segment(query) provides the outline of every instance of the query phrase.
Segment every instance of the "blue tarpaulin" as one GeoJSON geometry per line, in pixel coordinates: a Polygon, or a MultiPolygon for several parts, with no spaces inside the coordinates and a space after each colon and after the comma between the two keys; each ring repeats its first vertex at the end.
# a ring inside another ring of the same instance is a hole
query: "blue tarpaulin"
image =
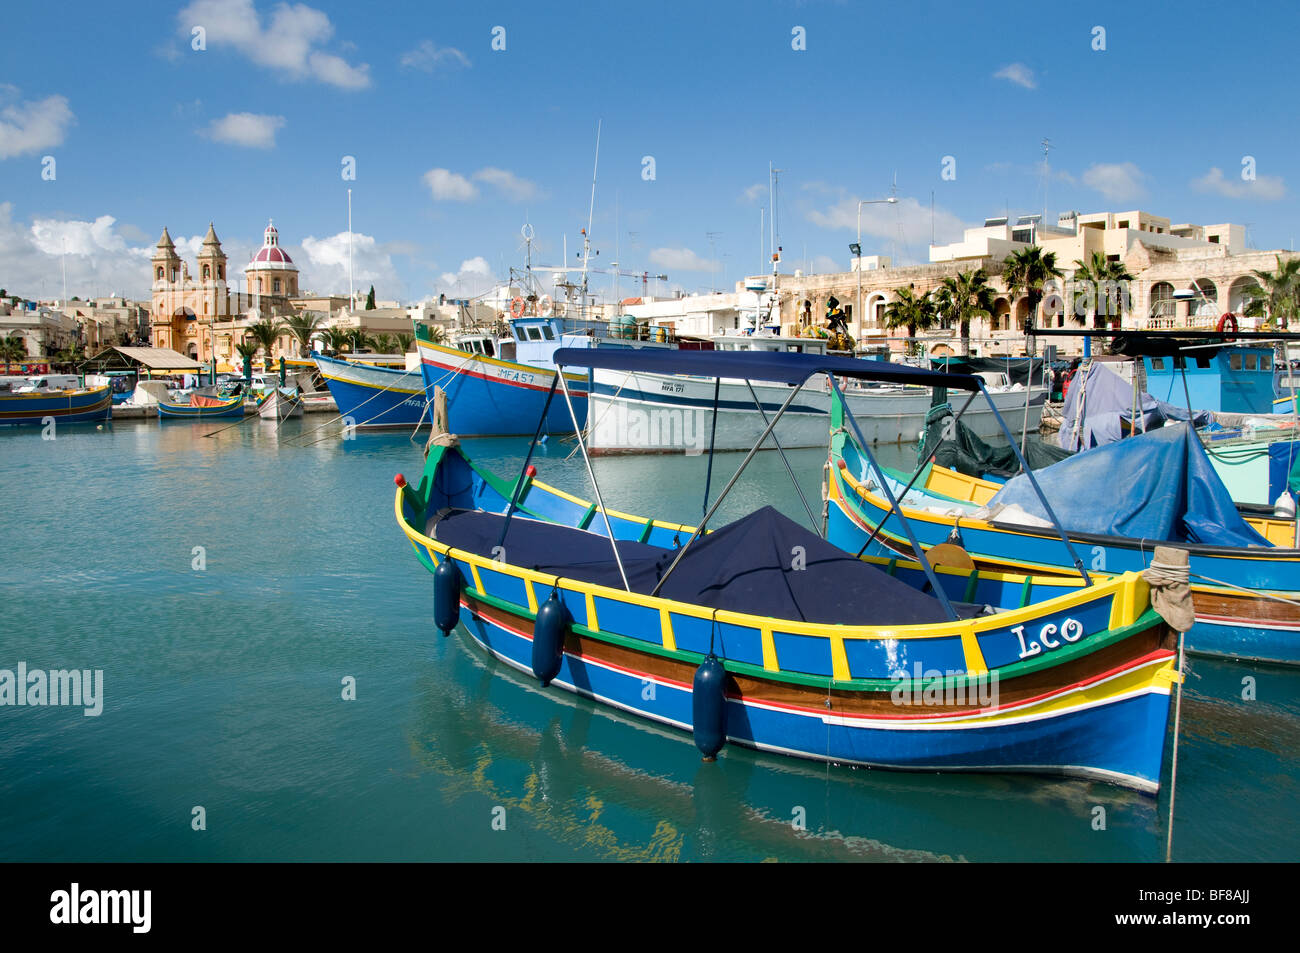
{"type": "Polygon", "coordinates": [[[1300,492],[1300,441],[1280,441],[1269,444],[1269,501],[1274,502],[1285,491],[1290,490],[1294,496],[1300,492]]]}
{"type": "MultiPolygon", "coordinates": [[[[1136,417],[1133,385],[1101,363],[1093,361],[1084,374],[1077,375],[1070,385],[1063,410],[1064,422],[1060,430],[1059,443],[1062,448],[1073,451],[1089,449],[1118,441],[1124,436],[1126,421],[1135,431],[1149,431],[1161,427],[1168,420],[1189,420],[1188,409],[1158,399],[1142,390],[1138,392],[1136,417]],[[1084,404],[1080,422],[1080,400],[1084,404]]],[[[1208,411],[1198,411],[1193,419],[1197,427],[1208,425],[1213,417],[1208,411]]]]}
{"type": "MultiPolygon", "coordinates": [[[[1066,531],[1167,541],[1229,546],[1271,545],[1242,519],[1193,429],[1185,421],[1084,452],[1037,472],[1038,482],[1066,531]]],[[[1009,481],[988,504],[1013,504],[1042,519],[1049,518],[1027,478],[1022,474],[1009,481]]]]}

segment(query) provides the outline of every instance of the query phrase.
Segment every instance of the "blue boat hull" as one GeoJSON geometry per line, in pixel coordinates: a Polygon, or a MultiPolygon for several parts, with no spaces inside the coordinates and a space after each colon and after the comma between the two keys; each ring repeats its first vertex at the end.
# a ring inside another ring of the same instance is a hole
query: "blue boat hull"
{"type": "Polygon", "coordinates": [[[0,426],[41,426],[51,417],[57,424],[102,422],[111,419],[112,401],[109,386],[72,392],[49,394],[0,394],[0,426]]]}
{"type": "Polygon", "coordinates": [[[339,416],[357,429],[380,428],[415,428],[426,416],[426,401],[420,373],[355,363],[313,355],[314,360],[336,404],[339,416]]]}
{"type": "MultiPolygon", "coordinates": [[[[1035,717],[983,727],[912,728],[886,724],[884,720],[828,716],[826,712],[750,701],[730,695],[727,700],[727,741],[743,746],[787,755],[853,765],[908,770],[945,770],[1052,773],[1110,781],[1153,793],[1159,786],[1170,697],[1168,691],[1143,691],[1118,700],[1107,700],[1050,718],[1035,717]]],[[[692,726],[692,685],[590,660],[566,651],[553,685],[570,692],[689,732],[692,726]]],[[[532,673],[532,639],[525,632],[489,617],[466,601],[460,618],[475,641],[496,658],[525,673],[532,673]]]]}
{"type": "MultiPolygon", "coordinates": [[[[449,429],[460,436],[505,436],[532,435],[535,431],[556,371],[484,357],[420,341],[418,347],[426,392],[431,393],[436,385],[447,393],[449,429]]],[[[558,388],[548,410],[543,432],[550,434],[573,434],[575,427],[563,394],[558,388]]],[[[588,380],[585,375],[565,374],[578,426],[586,426],[588,380]]]]}

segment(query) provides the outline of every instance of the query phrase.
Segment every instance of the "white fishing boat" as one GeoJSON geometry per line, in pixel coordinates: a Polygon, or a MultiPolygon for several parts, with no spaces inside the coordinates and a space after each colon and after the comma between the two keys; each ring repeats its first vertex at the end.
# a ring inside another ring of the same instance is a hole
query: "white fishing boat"
{"type": "MultiPolygon", "coordinates": [[[[715,380],[672,374],[595,368],[592,373],[588,417],[589,448],[598,453],[705,452],[711,445],[718,450],[745,450],[752,447],[789,394],[788,386],[740,380],[715,380]],[[713,415],[715,399],[717,404],[716,430],[713,415]]],[[[869,442],[890,444],[915,442],[923,430],[934,402],[932,389],[912,386],[864,385],[844,390],[852,410],[869,442]]],[[[815,379],[810,381],[774,430],[781,448],[806,448],[824,444],[831,397],[828,381],[815,379]]],[[[715,350],[827,354],[826,339],[740,333],[714,337],[715,350]]],[[[989,388],[993,404],[1011,427],[1037,430],[1047,393],[1015,386],[989,388]]],[[[960,419],[982,438],[1002,433],[991,407],[971,405],[960,419]]]]}
{"type": "Polygon", "coordinates": [[[302,401],[296,388],[285,388],[277,387],[269,391],[258,407],[258,412],[261,419],[282,420],[292,417],[301,417],[303,413],[302,401]]]}

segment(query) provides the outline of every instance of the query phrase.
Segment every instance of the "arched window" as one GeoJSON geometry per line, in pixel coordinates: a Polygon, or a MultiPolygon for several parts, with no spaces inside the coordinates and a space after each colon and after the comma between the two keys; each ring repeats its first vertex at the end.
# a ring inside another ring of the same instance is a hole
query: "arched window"
{"type": "Polygon", "coordinates": [[[157,280],[162,280],[164,276],[164,270],[161,265],[157,269],[157,280]]]}
{"type": "Polygon", "coordinates": [[[273,284],[274,293],[278,295],[281,293],[281,279],[274,279],[273,284]]]}
{"type": "Polygon", "coordinates": [[[263,291],[263,279],[259,276],[257,280],[258,284],[258,291],[259,293],[263,291]]]}
{"type": "Polygon", "coordinates": [[[205,264],[203,267],[202,276],[204,281],[210,280],[211,276],[210,269],[209,265],[205,264]]]}

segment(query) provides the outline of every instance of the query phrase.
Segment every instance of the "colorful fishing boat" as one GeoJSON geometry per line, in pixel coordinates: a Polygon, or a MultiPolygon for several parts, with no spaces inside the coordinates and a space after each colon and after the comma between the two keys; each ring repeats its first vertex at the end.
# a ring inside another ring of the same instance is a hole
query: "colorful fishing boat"
{"type": "Polygon", "coordinates": [[[313,353],[312,358],[335,402],[339,416],[356,428],[415,428],[426,416],[426,402],[420,369],[406,370],[344,360],[313,353]]]}
{"type": "MultiPolygon", "coordinates": [[[[698,527],[609,511],[600,498],[591,503],[539,482],[527,458],[518,480],[506,481],[476,466],[451,437],[431,440],[422,477],[414,486],[398,474],[394,514],[422,564],[434,574],[436,624],[446,634],[462,621],[474,640],[495,657],[547,684],[689,732],[708,759],[727,743],[836,763],[921,770],[1034,772],[1100,779],[1150,792],[1158,789],[1174,670],[1174,635],[1150,606],[1148,584],[1134,572],[1102,580],[1041,579],[934,566],[926,559],[856,559],[768,507],[712,532],[706,525],[756,452],[756,445],[698,527]]],[[[619,352],[565,349],[556,353],[556,365],[659,368],[676,356],[680,372],[785,382],[794,394],[814,374],[848,377],[971,388],[971,379],[872,362],[804,355],[767,355],[760,366],[740,354],[619,352]]],[[[547,419],[544,404],[534,434],[534,448],[547,419]]]]}
{"type": "Polygon", "coordinates": [[[0,426],[43,426],[51,419],[60,424],[108,421],[111,417],[112,394],[108,384],[96,387],[74,388],[26,393],[0,392],[0,426]]]}
{"type": "Polygon", "coordinates": [[[297,388],[278,387],[269,391],[258,405],[258,413],[261,418],[281,421],[293,417],[301,417],[303,413],[303,405],[297,388]]]}
{"type": "Polygon", "coordinates": [[[200,393],[192,393],[187,403],[159,400],[157,406],[160,419],[202,419],[243,417],[245,413],[244,397],[240,394],[230,398],[222,398],[200,393]]]}
{"type": "Polygon", "coordinates": [[[1291,664],[1300,663],[1300,549],[1296,548],[1297,521],[1238,513],[1189,424],[1180,423],[1079,454],[1037,472],[1038,479],[1068,531],[1068,543],[1050,528],[1022,475],[1002,485],[927,463],[911,476],[885,468],[883,478],[873,476],[861,454],[840,435],[831,442],[828,489],[828,539],[853,553],[870,543],[901,553],[912,543],[899,516],[900,510],[923,548],[957,541],[980,569],[1038,574],[1075,572],[1084,563],[1091,572],[1120,573],[1150,568],[1156,546],[1172,546],[1187,552],[1196,623],[1185,636],[1188,652],[1291,664]]]}

